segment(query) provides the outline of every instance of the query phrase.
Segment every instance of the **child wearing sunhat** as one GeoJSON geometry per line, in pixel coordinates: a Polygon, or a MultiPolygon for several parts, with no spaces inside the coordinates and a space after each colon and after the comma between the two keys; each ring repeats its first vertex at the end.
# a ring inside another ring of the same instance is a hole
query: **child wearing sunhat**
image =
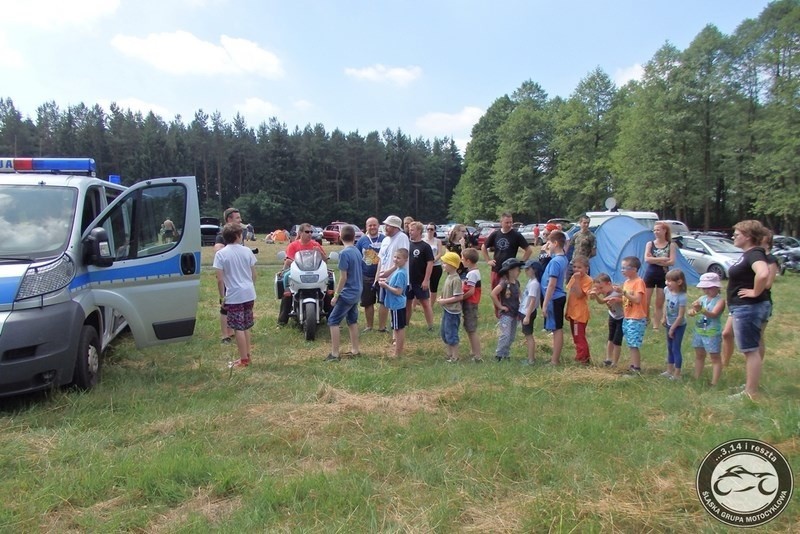
{"type": "Polygon", "coordinates": [[[703,372],[706,354],[710,356],[712,364],[712,375],[711,386],[716,385],[721,375],[722,370],[721,349],[721,316],[725,309],[725,300],[720,293],[721,289],[721,281],[717,273],[706,273],[701,276],[697,287],[703,290],[704,295],[692,303],[691,307],[686,314],[695,318],[695,332],[692,345],[695,349],[696,356],[694,378],[699,379],[703,372]]]}
{"type": "Polygon", "coordinates": [[[459,332],[463,295],[462,283],[457,271],[461,263],[461,257],[456,252],[447,252],[440,258],[447,276],[442,290],[437,300],[443,309],[440,333],[446,348],[446,362],[455,363],[459,361],[459,332]]]}
{"type": "Polygon", "coordinates": [[[510,348],[515,338],[520,302],[520,284],[518,280],[523,262],[515,258],[509,258],[503,262],[498,272],[500,280],[491,293],[492,300],[499,313],[498,336],[498,342],[495,356],[498,362],[510,361],[510,348]]]}

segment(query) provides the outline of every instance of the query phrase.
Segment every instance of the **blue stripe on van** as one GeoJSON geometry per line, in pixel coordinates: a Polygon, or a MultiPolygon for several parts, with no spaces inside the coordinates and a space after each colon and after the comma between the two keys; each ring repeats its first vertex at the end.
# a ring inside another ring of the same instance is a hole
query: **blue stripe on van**
{"type": "MultiPolygon", "coordinates": [[[[180,260],[180,255],[174,255],[166,259],[143,264],[141,259],[136,261],[136,265],[125,267],[114,265],[110,267],[96,270],[91,273],[84,273],[75,277],[69,286],[70,290],[74,290],[91,283],[114,282],[140,278],[145,278],[177,275],[181,275],[180,260]]],[[[199,253],[195,253],[196,259],[198,266],[200,261],[199,253]]]]}
{"type": "Polygon", "coordinates": [[[0,278],[0,304],[12,304],[14,301],[17,295],[21,281],[21,276],[15,276],[13,277],[8,277],[0,278]]]}

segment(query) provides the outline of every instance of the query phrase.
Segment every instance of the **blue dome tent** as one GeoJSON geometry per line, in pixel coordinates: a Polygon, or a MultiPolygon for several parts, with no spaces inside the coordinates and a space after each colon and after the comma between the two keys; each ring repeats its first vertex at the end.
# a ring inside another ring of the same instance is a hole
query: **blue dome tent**
{"type": "MultiPolygon", "coordinates": [[[[628,216],[620,215],[611,218],[602,223],[595,231],[597,242],[597,255],[590,259],[590,270],[593,277],[600,273],[604,272],[609,275],[615,285],[624,282],[624,276],[620,270],[622,259],[628,256],[637,256],[643,264],[638,274],[643,278],[646,268],[644,257],[646,244],[654,238],[652,231],[628,216]]],[[[678,249],[674,268],[679,268],[684,272],[688,285],[692,286],[697,284],[699,280],[699,275],[678,249]]]]}

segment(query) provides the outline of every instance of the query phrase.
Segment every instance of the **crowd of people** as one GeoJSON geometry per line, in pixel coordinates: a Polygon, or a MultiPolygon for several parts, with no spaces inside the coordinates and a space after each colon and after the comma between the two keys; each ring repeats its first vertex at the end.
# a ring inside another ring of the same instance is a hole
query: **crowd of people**
{"type": "MultiPolygon", "coordinates": [[[[327,321],[332,344],[325,361],[341,360],[339,328],[343,320],[348,326],[352,357],[360,354],[359,336],[371,332],[392,334],[392,357],[402,357],[406,343],[406,328],[417,305],[421,308],[428,332],[434,330],[434,307],[441,309],[439,332],[445,348],[445,360],[453,364],[463,360],[459,352],[461,322],[469,342],[469,361],[483,362],[478,328],[482,278],[478,265],[481,255],[491,269],[490,294],[497,322],[497,339],[494,356],[499,363],[509,361],[518,323],[525,338],[526,365],[536,364],[535,321],[540,313],[543,327],[552,337],[552,351],[547,365],[560,366],[564,342],[564,325],[568,323],[578,365],[592,365],[591,351],[586,334],[592,300],[606,307],[608,334],[602,366],[618,367],[623,345],[627,345],[630,362],[625,373],[635,376],[642,372],[640,351],[648,329],[664,329],[666,368],[660,375],[673,381],[682,379],[684,336],[692,321],[692,347],[695,353],[694,379],[703,377],[707,356],[711,362],[711,384],[716,386],[736,344],[745,357],[746,382],[738,396],[757,397],[764,354],[764,331],[772,311],[770,290],[778,269],[770,252],[771,232],[758,221],[746,220],[734,225],[733,242],[745,252],[731,268],[725,298],[721,295],[722,282],[716,273],[704,273],[697,285],[704,295],[689,304],[685,273],[674,267],[677,253],[668,224],[660,222],[654,226],[654,239],[647,243],[643,258],[629,256],[620,261],[624,282],[616,285],[608,273],[590,273],[590,258],[597,254],[596,242],[587,217],[579,219],[580,230],[569,240],[563,230],[551,229],[537,259],[531,259],[533,249],[513,225],[512,215],[504,212],[500,219],[501,225],[478,250],[468,237],[464,225],[454,225],[445,244],[435,236],[435,225],[391,215],[383,219],[384,233],[377,218],[367,218],[365,234],[356,241],[354,227],[343,227],[341,237],[344,247],[338,258],[339,275],[327,321]],[[359,308],[364,309],[365,327],[359,330],[359,308]],[[638,277],[644,261],[644,278],[638,277]]],[[[249,366],[256,256],[242,248],[242,230],[238,211],[230,207],[224,214],[226,224],[217,240],[214,262],[220,294],[220,323],[223,343],[236,342],[240,358],[230,364],[235,367],[249,366]]],[[[301,225],[299,237],[287,247],[284,267],[286,273],[298,250],[319,249],[327,261],[323,246],[311,239],[311,225],[301,225]]]]}

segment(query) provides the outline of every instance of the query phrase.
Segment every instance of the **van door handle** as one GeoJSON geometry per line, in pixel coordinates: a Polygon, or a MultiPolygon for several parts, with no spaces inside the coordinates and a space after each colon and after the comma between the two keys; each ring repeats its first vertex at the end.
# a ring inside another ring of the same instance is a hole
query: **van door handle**
{"type": "Polygon", "coordinates": [[[185,275],[191,275],[197,273],[197,266],[194,253],[183,253],[180,260],[181,272],[185,275]]]}

